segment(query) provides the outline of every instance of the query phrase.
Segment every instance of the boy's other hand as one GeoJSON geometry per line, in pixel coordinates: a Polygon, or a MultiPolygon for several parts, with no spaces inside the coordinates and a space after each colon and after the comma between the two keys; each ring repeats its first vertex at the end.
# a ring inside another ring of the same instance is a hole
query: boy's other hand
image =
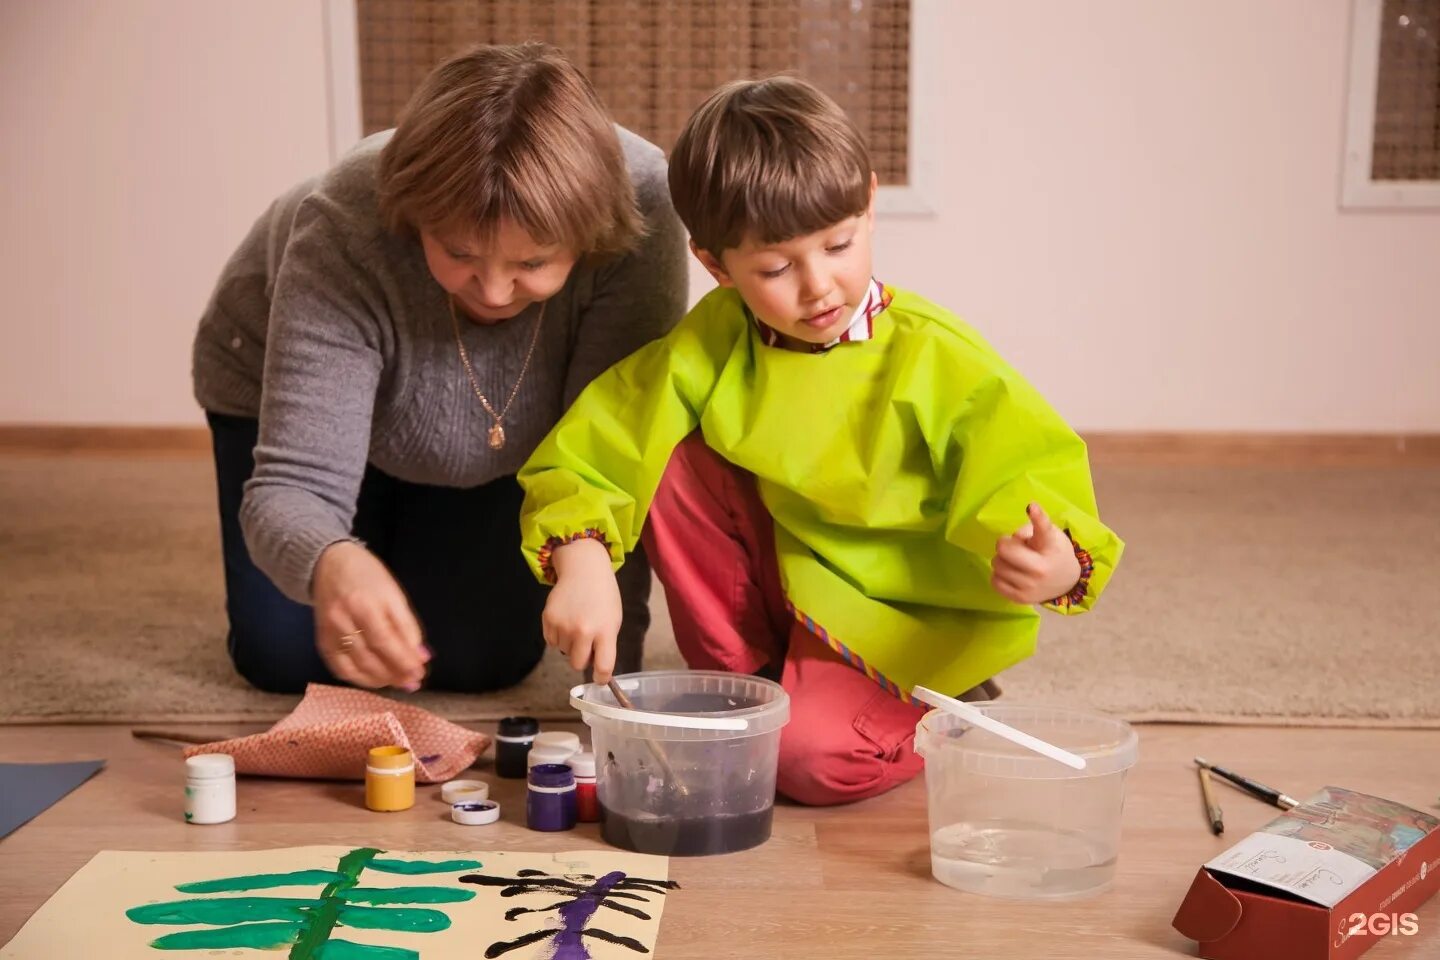
{"type": "Polygon", "coordinates": [[[604,684],[610,680],[615,664],[617,636],[622,622],[622,604],[618,584],[611,566],[608,548],[597,539],[580,539],[556,548],[552,560],[556,582],[548,598],[542,617],[544,642],[567,656],[572,667],[578,671],[593,662],[594,682],[604,684]]]}
{"type": "Polygon", "coordinates": [[[1016,603],[1035,604],[1047,602],[1068,593],[1080,579],[1081,569],[1072,543],[1067,535],[1053,524],[1040,506],[1032,503],[1027,510],[1029,521],[1012,535],[997,541],[991,584],[997,592],[1016,603]]]}

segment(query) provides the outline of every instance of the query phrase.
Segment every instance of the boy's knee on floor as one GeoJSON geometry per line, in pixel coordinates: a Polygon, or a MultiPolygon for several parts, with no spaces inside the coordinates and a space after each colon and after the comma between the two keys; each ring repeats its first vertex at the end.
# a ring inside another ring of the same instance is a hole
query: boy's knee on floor
{"type": "Polygon", "coordinates": [[[781,794],[799,803],[817,806],[828,806],[860,800],[880,794],[910,779],[922,769],[920,760],[909,750],[887,750],[860,734],[851,727],[847,726],[828,735],[807,731],[791,736],[782,733],[777,788],[781,794]]]}

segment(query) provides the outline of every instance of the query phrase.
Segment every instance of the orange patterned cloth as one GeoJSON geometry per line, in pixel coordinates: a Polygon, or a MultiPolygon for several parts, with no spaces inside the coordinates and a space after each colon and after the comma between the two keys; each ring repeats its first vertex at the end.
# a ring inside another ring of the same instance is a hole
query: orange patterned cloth
{"type": "Polygon", "coordinates": [[[363,690],[311,683],[293,712],[264,733],[186,748],[184,757],[214,752],[233,755],[237,773],[296,778],[363,780],[368,750],[374,746],[397,745],[409,748],[414,756],[416,782],[431,783],[449,780],[467,768],[490,746],[490,736],[469,730],[425,710],[363,690]]]}

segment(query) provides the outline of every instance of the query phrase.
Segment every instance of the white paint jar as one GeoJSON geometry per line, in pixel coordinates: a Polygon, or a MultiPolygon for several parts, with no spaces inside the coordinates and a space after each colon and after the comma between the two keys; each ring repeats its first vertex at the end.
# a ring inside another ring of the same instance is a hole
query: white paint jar
{"type": "Polygon", "coordinates": [[[227,754],[200,754],[186,759],[187,777],[184,814],[186,822],[194,824],[217,824],[233,820],[236,815],[236,786],[234,758],[227,754]]]}

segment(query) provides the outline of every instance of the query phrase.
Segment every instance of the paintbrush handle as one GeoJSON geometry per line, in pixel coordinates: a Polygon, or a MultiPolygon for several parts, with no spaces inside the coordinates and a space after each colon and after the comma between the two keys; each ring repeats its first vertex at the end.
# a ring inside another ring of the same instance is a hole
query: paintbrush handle
{"type": "Polygon", "coordinates": [[[203,744],[216,742],[216,737],[208,735],[201,735],[180,731],[138,728],[133,728],[131,732],[133,737],[143,739],[156,739],[193,744],[203,744]]]}
{"type": "Polygon", "coordinates": [[[1205,767],[1200,767],[1198,773],[1202,791],[1202,795],[1213,834],[1217,836],[1221,835],[1224,830],[1222,812],[1220,807],[1214,798],[1211,786],[1210,770],[1205,767]]]}
{"type": "Polygon", "coordinates": [[[1214,774],[1223,778],[1253,796],[1281,809],[1289,809],[1297,805],[1297,801],[1277,790],[1244,776],[1212,764],[1208,767],[1214,774]]]}
{"type": "MultiPolygon", "coordinates": [[[[673,784],[678,793],[687,796],[689,792],[682,782],[676,775],[662,749],[656,741],[646,738],[646,742],[667,781],[673,784]]],[[[633,703],[620,687],[613,677],[608,683],[608,688],[620,706],[625,709],[630,710],[636,709],[633,703]]]]}

